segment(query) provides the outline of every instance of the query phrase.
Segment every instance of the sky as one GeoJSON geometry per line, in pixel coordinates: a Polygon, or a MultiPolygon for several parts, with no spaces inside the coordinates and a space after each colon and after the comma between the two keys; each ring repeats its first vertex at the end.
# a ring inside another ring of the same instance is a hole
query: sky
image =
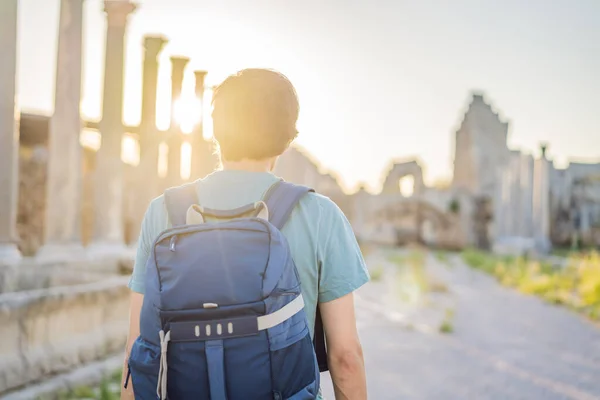
{"type": "MultiPolygon", "coordinates": [[[[288,76],[296,88],[301,104],[298,143],[315,157],[326,171],[333,172],[348,191],[363,182],[376,191],[393,160],[419,159],[428,185],[451,179],[454,148],[454,135],[474,91],[483,92],[486,99],[510,123],[508,147],[539,155],[539,142],[549,142],[549,154],[561,168],[570,160],[600,163],[600,0],[451,0],[304,0],[138,0],[138,9],[130,16],[126,49],[124,122],[136,125],[140,120],[142,44],[144,34],[160,34],[169,40],[162,53],[159,77],[159,125],[168,120],[170,55],[182,55],[191,58],[184,84],[193,91],[193,70],[208,70],[207,84],[216,84],[231,73],[246,67],[266,67],[276,69],[288,76]]],[[[19,20],[18,103],[22,110],[49,114],[53,111],[59,0],[20,0],[19,20]]],[[[85,0],[82,110],[84,118],[100,119],[104,57],[105,19],[101,0],[85,0]]]]}

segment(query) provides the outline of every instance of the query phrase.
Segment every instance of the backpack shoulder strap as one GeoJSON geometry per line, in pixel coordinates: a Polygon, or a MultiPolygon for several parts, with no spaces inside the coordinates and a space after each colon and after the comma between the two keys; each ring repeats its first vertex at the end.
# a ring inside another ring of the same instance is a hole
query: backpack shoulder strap
{"type": "MultiPolygon", "coordinates": [[[[303,186],[294,184],[280,180],[271,187],[264,196],[264,200],[267,205],[269,213],[269,220],[271,224],[280,229],[284,226],[291,214],[294,208],[302,197],[310,192],[314,192],[313,189],[303,186]]],[[[329,370],[327,358],[327,353],[323,323],[321,317],[319,307],[317,303],[316,311],[313,342],[313,346],[316,356],[320,372],[325,372],[329,370]]]]}
{"type": "Polygon", "coordinates": [[[278,229],[282,229],[289,218],[294,208],[303,196],[310,192],[314,192],[314,190],[304,186],[298,185],[280,180],[280,181],[271,186],[264,197],[264,202],[266,203],[269,214],[269,221],[278,229]]]}
{"type": "Polygon", "coordinates": [[[167,189],[164,194],[165,203],[170,221],[173,226],[186,225],[186,215],[188,208],[193,204],[198,204],[197,186],[194,181],[193,182],[180,186],[167,189]]]}

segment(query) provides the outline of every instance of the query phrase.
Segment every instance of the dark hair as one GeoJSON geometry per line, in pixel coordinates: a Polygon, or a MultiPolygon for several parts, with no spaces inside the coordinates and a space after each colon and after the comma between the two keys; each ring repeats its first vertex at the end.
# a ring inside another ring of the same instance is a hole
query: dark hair
{"type": "Polygon", "coordinates": [[[222,160],[237,161],[248,159],[260,160],[281,155],[286,150],[297,134],[296,123],[299,112],[299,105],[295,89],[289,80],[280,73],[265,69],[245,69],[225,79],[214,91],[212,101],[213,135],[218,144],[222,160]]]}

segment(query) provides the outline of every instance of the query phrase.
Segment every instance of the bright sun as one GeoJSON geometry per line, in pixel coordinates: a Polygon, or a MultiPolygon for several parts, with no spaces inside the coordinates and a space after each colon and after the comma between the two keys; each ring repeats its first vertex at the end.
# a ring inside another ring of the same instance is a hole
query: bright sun
{"type": "MultiPolygon", "coordinates": [[[[171,111],[174,127],[186,135],[190,135],[199,124],[203,123],[203,137],[209,140],[212,136],[212,123],[210,106],[212,93],[208,88],[203,95],[204,101],[202,101],[196,96],[191,87],[184,87],[181,97],[173,102],[172,109],[170,102],[170,95],[162,95],[159,84],[159,90],[156,125],[159,130],[164,131],[168,130],[171,111]]],[[[121,157],[124,162],[133,165],[139,165],[139,144],[136,136],[126,133],[123,135],[121,157]]],[[[194,154],[189,137],[184,139],[180,150],[181,162],[180,175],[185,181],[191,177],[191,159],[194,154]]],[[[97,151],[101,144],[100,133],[94,130],[83,129],[80,136],[80,141],[83,146],[97,151]]],[[[158,166],[158,176],[165,177],[167,173],[168,145],[164,142],[159,144],[158,166]]],[[[88,101],[82,105],[82,114],[84,118],[94,119],[93,105],[88,101]]],[[[138,123],[134,121],[127,121],[133,125],[138,123]]],[[[96,103],[97,108],[101,106],[96,103]]]]}
{"type": "Polygon", "coordinates": [[[186,134],[190,134],[196,125],[202,121],[202,104],[200,100],[193,96],[183,96],[174,102],[173,109],[173,116],[175,121],[180,127],[182,132],[186,134]]]}

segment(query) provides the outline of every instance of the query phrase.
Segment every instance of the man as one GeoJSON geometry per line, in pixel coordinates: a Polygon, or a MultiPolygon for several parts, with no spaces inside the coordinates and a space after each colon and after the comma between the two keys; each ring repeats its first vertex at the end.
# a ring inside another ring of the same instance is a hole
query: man
{"type": "MultiPolygon", "coordinates": [[[[363,258],[350,225],[341,210],[328,198],[310,192],[300,200],[282,231],[288,241],[300,278],[311,335],[314,331],[316,306],[318,302],[326,337],[329,367],[337,399],[366,399],[366,382],[362,351],[356,328],[353,292],[369,280],[363,258]]],[[[297,134],[296,126],[299,110],[299,105],[295,90],[287,78],[277,72],[261,69],[247,69],[229,77],[215,90],[213,97],[213,123],[214,137],[219,146],[222,169],[196,182],[199,203],[204,207],[216,209],[234,209],[259,200],[278,179],[271,172],[278,157],[286,150],[297,134]]],[[[143,222],[133,274],[129,286],[132,291],[130,311],[130,330],[127,343],[126,360],[132,345],[139,334],[139,321],[144,292],[144,272],[154,241],[162,231],[170,226],[163,195],[151,202],[143,222]]],[[[134,398],[130,385],[121,394],[122,399],[134,398]]]]}

